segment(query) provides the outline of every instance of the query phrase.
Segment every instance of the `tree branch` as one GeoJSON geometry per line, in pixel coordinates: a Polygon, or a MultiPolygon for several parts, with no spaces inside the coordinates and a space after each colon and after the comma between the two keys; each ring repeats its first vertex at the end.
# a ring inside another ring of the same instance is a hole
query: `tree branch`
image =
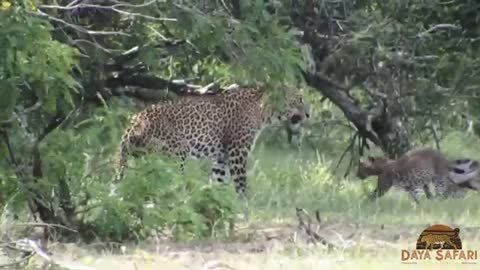
{"type": "Polygon", "coordinates": [[[91,35],[113,35],[126,36],[130,36],[129,34],[119,31],[99,31],[89,30],[83,27],[68,22],[62,19],[53,16],[41,11],[41,10],[37,9],[37,12],[31,12],[32,15],[35,15],[46,18],[49,20],[57,22],[75,30],[79,32],[85,33],[91,35]]]}
{"type": "Polygon", "coordinates": [[[112,94],[117,96],[120,95],[128,95],[142,98],[142,95],[140,91],[125,91],[125,87],[131,86],[136,87],[149,89],[170,91],[179,95],[201,95],[216,94],[219,89],[216,85],[212,83],[207,86],[203,86],[188,84],[182,81],[174,81],[168,80],[151,75],[141,75],[135,74],[131,75],[127,74],[121,74],[118,76],[107,79],[105,85],[112,90],[112,94]],[[118,88],[122,88],[123,90],[118,91],[118,88]]]}
{"type": "Polygon", "coordinates": [[[242,16],[241,11],[240,0],[233,0],[231,1],[232,5],[232,13],[233,17],[237,19],[241,19],[242,16]]]}
{"type": "MultiPolygon", "coordinates": [[[[30,107],[26,108],[20,112],[17,112],[17,114],[26,114],[39,109],[43,104],[43,102],[39,100],[38,100],[35,104],[30,107]]],[[[13,126],[13,122],[15,118],[15,114],[13,114],[9,119],[0,121],[0,130],[3,129],[11,128],[13,126]]]]}
{"type": "Polygon", "coordinates": [[[313,74],[302,71],[305,81],[311,86],[319,91],[342,110],[348,120],[352,122],[359,131],[362,136],[367,138],[377,145],[382,145],[377,135],[373,132],[371,121],[378,117],[378,115],[373,115],[358,108],[353,99],[348,95],[345,87],[326,78],[319,73],[313,74]]]}
{"type": "Polygon", "coordinates": [[[112,71],[122,71],[123,65],[132,60],[136,58],[144,51],[149,48],[173,48],[187,43],[187,40],[164,40],[160,43],[155,45],[145,45],[135,46],[128,50],[120,54],[115,56],[111,59],[110,63],[105,65],[105,69],[112,71]],[[116,69],[112,69],[112,67],[116,67],[116,69]]]}
{"type": "Polygon", "coordinates": [[[39,8],[42,9],[70,10],[82,8],[90,8],[107,10],[115,12],[126,16],[135,17],[139,17],[152,20],[159,21],[178,21],[174,18],[160,18],[149,16],[144,14],[131,12],[119,9],[119,8],[124,7],[135,8],[146,7],[156,3],[156,0],[152,0],[142,4],[137,5],[124,3],[118,3],[110,5],[105,5],[85,3],[79,3],[75,5],[68,6],[50,5],[40,5],[39,8]]]}
{"type": "Polygon", "coordinates": [[[438,24],[431,27],[425,31],[418,34],[417,33],[417,37],[424,37],[433,32],[439,30],[445,30],[449,29],[454,30],[460,30],[462,29],[460,26],[451,24],[444,23],[442,24],[438,24]]]}

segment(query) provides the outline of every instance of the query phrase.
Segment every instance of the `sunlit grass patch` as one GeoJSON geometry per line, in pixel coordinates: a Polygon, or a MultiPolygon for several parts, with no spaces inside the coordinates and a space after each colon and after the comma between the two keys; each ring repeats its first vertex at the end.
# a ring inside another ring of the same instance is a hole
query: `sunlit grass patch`
{"type": "MultiPolygon", "coordinates": [[[[279,218],[293,218],[295,213],[295,207],[299,207],[319,211],[325,220],[349,220],[362,223],[385,224],[432,224],[436,223],[457,224],[472,226],[480,225],[480,197],[477,192],[469,191],[465,198],[441,200],[427,200],[423,195],[420,205],[416,205],[407,192],[393,188],[383,197],[375,201],[369,201],[366,196],[373,191],[377,182],[374,177],[361,182],[352,175],[345,180],[332,172],[332,156],[326,158],[324,154],[314,153],[289,151],[285,149],[276,149],[272,150],[260,147],[255,153],[255,164],[250,173],[249,183],[250,187],[253,216],[266,219],[279,218]]],[[[449,154],[472,158],[476,158],[472,150],[455,151],[455,147],[451,145],[459,140],[450,139],[444,143],[449,154]]]]}

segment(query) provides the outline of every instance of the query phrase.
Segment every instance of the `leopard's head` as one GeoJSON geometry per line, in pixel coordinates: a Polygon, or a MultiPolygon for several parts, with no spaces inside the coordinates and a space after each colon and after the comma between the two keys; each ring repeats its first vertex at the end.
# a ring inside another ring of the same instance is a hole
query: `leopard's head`
{"type": "Polygon", "coordinates": [[[422,236],[421,237],[421,238],[419,242],[427,242],[427,241],[429,237],[430,236],[424,235],[422,236]]]}
{"type": "Polygon", "coordinates": [[[375,157],[369,156],[367,159],[359,162],[357,173],[357,177],[362,180],[370,176],[374,175],[378,175],[382,173],[386,164],[390,161],[388,158],[384,157],[375,157]]]}
{"type": "Polygon", "coordinates": [[[310,111],[309,106],[306,102],[304,98],[303,90],[289,90],[287,92],[285,106],[281,111],[279,117],[285,124],[287,132],[289,136],[289,143],[292,135],[298,136],[301,132],[305,123],[310,117],[310,111]]]}

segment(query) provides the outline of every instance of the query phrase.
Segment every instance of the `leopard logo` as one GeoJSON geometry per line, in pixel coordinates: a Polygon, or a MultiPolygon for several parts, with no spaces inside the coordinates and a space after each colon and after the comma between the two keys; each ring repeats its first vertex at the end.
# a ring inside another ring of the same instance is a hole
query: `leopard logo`
{"type": "MultiPolygon", "coordinates": [[[[456,244],[452,242],[452,236],[451,236],[447,234],[426,234],[421,237],[420,242],[424,242],[426,243],[426,247],[424,248],[432,250],[435,244],[439,244],[441,249],[443,248],[444,244],[447,244],[451,246],[456,250],[457,248],[456,244]]],[[[455,230],[456,235],[458,236],[459,229],[457,227],[455,230]]]]}

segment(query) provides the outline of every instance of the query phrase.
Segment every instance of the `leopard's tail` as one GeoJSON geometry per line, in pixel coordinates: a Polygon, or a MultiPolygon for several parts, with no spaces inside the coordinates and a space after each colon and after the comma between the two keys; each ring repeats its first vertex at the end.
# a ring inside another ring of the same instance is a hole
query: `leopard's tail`
{"type": "Polygon", "coordinates": [[[118,182],[122,180],[124,175],[124,171],[125,171],[127,165],[128,147],[128,141],[123,138],[122,140],[115,156],[114,165],[115,173],[114,178],[114,182],[118,182]]]}
{"type": "Polygon", "coordinates": [[[478,161],[470,159],[456,159],[450,161],[450,165],[449,170],[450,179],[457,184],[460,184],[471,181],[480,176],[480,164],[478,161]]]}
{"type": "Polygon", "coordinates": [[[114,157],[114,170],[115,172],[112,180],[110,183],[110,191],[109,196],[116,196],[117,192],[117,184],[123,179],[125,168],[126,170],[127,163],[128,149],[128,145],[126,141],[122,139],[122,140],[118,149],[114,157]]]}
{"type": "Polygon", "coordinates": [[[128,155],[129,157],[131,147],[140,145],[140,138],[145,137],[145,132],[147,125],[141,115],[133,115],[130,120],[130,127],[126,129],[122,136],[120,143],[118,147],[117,152],[114,158],[114,164],[115,174],[113,182],[118,182],[123,179],[124,175],[125,169],[126,171],[128,155]]]}

